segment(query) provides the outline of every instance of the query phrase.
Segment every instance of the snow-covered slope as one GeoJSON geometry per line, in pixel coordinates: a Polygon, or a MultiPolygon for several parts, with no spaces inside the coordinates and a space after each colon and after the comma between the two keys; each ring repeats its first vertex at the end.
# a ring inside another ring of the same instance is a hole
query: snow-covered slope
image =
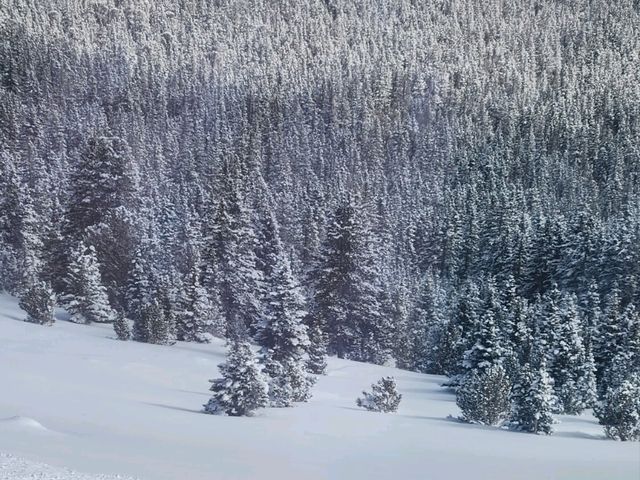
{"type": "Polygon", "coordinates": [[[606,441],[592,416],[562,417],[555,436],[545,437],[462,424],[446,417],[458,414],[453,395],[438,386],[443,378],[334,359],[329,362],[329,374],[319,380],[313,400],[296,408],[263,410],[254,418],[217,417],[199,413],[209,396],[207,380],[217,375],[216,365],[223,360],[224,346],[221,340],[211,345],[180,344],[169,348],[114,340],[110,326],[82,326],[60,321],[50,328],[22,322],[23,316],[14,299],[0,296],[0,451],[25,459],[3,456],[0,479],[44,478],[85,478],[69,472],[65,477],[63,468],[90,473],[130,475],[144,480],[313,479],[341,480],[410,479],[634,479],[640,478],[640,450],[637,445],[606,441]],[[357,409],[353,403],[360,391],[383,375],[394,374],[404,398],[397,414],[376,414],[357,409]],[[49,464],[56,475],[39,472],[32,462],[49,464]],[[12,476],[10,465],[24,465],[28,474],[12,476]]]}

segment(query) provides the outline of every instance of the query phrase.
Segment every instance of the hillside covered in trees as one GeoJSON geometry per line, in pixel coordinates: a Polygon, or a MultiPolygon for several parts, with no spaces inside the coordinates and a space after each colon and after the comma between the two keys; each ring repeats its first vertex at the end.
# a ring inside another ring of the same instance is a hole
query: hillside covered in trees
{"type": "Polygon", "coordinates": [[[270,376],[298,385],[283,402],[308,395],[309,373],[323,373],[325,355],[450,376],[452,384],[508,380],[523,399],[534,384],[544,390],[553,412],[578,413],[602,399],[640,390],[640,5],[634,0],[423,0],[285,0],[281,1],[179,0],[0,0],[0,288],[23,298],[23,308],[47,324],[54,299],[78,322],[113,322],[120,338],[160,344],[224,337],[241,347],[247,339],[260,344],[270,376]]]}

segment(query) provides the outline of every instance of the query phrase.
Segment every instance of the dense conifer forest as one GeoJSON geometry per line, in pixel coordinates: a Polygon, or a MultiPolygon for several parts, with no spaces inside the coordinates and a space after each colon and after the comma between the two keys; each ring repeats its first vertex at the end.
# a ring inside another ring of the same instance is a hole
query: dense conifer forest
{"type": "MultiPolygon", "coordinates": [[[[207,341],[213,335],[228,338],[237,361],[255,361],[246,341],[258,344],[270,387],[270,402],[283,405],[308,398],[314,375],[323,373],[326,355],[445,375],[459,391],[459,404],[468,420],[495,424],[501,415],[478,410],[503,390],[515,407],[510,421],[521,430],[550,433],[550,424],[530,420],[552,412],[578,413],[597,404],[603,425],[613,425],[611,409],[640,391],[640,3],[632,0],[354,0],[237,0],[0,0],[0,288],[22,298],[34,322],[50,324],[53,299],[78,323],[113,322],[119,338],[160,344],[207,341]]],[[[640,439],[639,419],[630,434],[610,428],[613,438],[640,439]]],[[[262,391],[255,405],[269,401],[262,391]]]]}

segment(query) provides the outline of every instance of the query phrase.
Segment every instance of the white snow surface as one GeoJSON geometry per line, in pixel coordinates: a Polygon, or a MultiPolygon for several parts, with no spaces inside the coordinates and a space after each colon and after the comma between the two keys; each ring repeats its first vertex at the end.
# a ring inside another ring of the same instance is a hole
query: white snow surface
{"type": "Polygon", "coordinates": [[[106,479],[135,477],[144,480],[321,480],[525,479],[640,480],[640,445],[606,440],[593,416],[560,416],[555,435],[548,437],[465,424],[447,417],[459,415],[453,394],[439,386],[444,378],[330,358],[328,374],[320,378],[311,401],[293,408],[260,410],[255,417],[239,418],[203,414],[200,410],[209,397],[209,379],[218,375],[217,365],[223,361],[225,349],[222,339],[208,345],[180,343],[171,347],[116,341],[110,325],[78,325],[60,320],[50,327],[26,323],[15,299],[0,294],[0,452],[0,480],[47,479],[106,479]],[[355,407],[355,398],[384,375],[394,375],[403,398],[397,414],[372,413],[355,407]]]}
{"type": "Polygon", "coordinates": [[[0,452],[0,479],[3,480],[135,480],[132,478],[119,475],[115,476],[107,475],[97,475],[85,474],[73,471],[67,468],[57,468],[41,463],[30,461],[6,454],[0,452]]]}

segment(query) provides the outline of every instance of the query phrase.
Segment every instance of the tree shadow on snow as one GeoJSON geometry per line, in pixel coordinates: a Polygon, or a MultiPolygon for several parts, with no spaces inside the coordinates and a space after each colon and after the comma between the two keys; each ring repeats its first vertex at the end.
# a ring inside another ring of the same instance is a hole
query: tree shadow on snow
{"type": "Polygon", "coordinates": [[[567,438],[572,438],[592,440],[606,440],[605,436],[601,434],[591,434],[583,432],[573,431],[575,432],[555,432],[551,435],[553,436],[567,438]]]}
{"type": "Polygon", "coordinates": [[[211,397],[212,394],[209,392],[195,391],[180,389],[173,389],[173,391],[190,394],[203,396],[207,397],[211,397]]]}
{"type": "Polygon", "coordinates": [[[203,412],[200,410],[190,409],[188,408],[169,405],[149,402],[140,402],[146,405],[172,410],[190,413],[195,413],[199,414],[203,412]]]}

